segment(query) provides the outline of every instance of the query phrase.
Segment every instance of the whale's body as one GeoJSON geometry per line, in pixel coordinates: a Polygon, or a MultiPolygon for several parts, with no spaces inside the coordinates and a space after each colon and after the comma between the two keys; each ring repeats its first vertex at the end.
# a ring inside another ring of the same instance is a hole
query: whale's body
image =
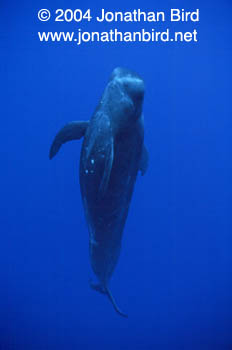
{"type": "Polygon", "coordinates": [[[125,316],[118,308],[108,288],[108,284],[118,260],[121,247],[122,235],[137,175],[140,169],[143,175],[147,169],[148,156],[144,146],[144,132],[142,112],[142,107],[144,92],[144,82],[136,73],[117,67],[113,72],[104,92],[100,102],[89,122],[72,122],[66,125],[56,136],[50,151],[50,159],[56,154],[63,143],[70,140],[84,138],[81,151],[79,172],[81,192],[89,233],[89,249],[92,268],[99,281],[97,285],[91,284],[92,288],[108,295],[118,313],[125,316]]]}

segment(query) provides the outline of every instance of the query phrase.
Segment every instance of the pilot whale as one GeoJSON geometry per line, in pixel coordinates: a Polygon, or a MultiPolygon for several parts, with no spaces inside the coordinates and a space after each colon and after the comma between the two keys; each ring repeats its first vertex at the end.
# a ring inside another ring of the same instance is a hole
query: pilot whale
{"type": "Polygon", "coordinates": [[[89,251],[92,268],[98,280],[98,284],[90,283],[92,288],[108,296],[116,311],[122,316],[127,317],[119,308],[109,289],[109,282],[119,258],[123,231],[137,175],[140,170],[143,176],[148,166],[148,153],[144,145],[144,126],[142,110],[144,95],[144,83],[138,74],[123,68],[115,68],[112,73],[98,105],[90,121],[74,121],[67,124],[57,133],[50,149],[49,159],[54,157],[65,142],[83,138],[80,160],[79,174],[81,193],[89,234],[89,251]]]}

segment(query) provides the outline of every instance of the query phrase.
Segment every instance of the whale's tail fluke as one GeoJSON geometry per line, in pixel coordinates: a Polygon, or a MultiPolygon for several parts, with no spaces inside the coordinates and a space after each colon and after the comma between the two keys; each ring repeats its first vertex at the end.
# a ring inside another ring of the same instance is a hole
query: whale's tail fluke
{"type": "Polygon", "coordinates": [[[128,316],[128,315],[122,312],[117,305],[115,300],[111,293],[111,292],[108,287],[104,287],[100,284],[95,284],[90,281],[90,284],[91,288],[103,294],[107,295],[113,306],[116,312],[121,316],[127,318],[128,316]]]}
{"type": "Polygon", "coordinates": [[[115,300],[112,295],[111,292],[108,288],[107,286],[106,289],[106,294],[110,300],[116,312],[123,317],[126,317],[127,319],[128,315],[122,312],[117,305],[115,300]]]}

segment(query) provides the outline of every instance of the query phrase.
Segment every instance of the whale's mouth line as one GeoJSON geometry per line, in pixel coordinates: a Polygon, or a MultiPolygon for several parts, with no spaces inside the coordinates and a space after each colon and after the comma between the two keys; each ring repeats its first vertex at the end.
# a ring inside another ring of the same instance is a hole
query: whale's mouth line
{"type": "Polygon", "coordinates": [[[103,286],[102,284],[97,284],[93,283],[90,279],[90,286],[93,290],[98,291],[98,292],[107,296],[111,302],[116,312],[121,316],[127,318],[128,316],[128,315],[121,311],[116,302],[111,292],[107,286],[103,286]]]}

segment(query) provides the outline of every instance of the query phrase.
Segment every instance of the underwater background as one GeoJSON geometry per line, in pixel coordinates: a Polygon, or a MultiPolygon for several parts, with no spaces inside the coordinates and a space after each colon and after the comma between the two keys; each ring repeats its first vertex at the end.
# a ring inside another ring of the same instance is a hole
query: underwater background
{"type": "Polygon", "coordinates": [[[137,1],[97,2],[91,1],[28,1],[1,2],[0,43],[1,67],[1,224],[0,247],[0,350],[95,349],[232,349],[232,232],[231,209],[232,181],[231,94],[232,30],[231,25],[232,1],[137,1]],[[138,176],[125,228],[120,259],[111,282],[111,290],[121,308],[129,315],[128,320],[118,316],[107,298],[89,289],[89,280],[93,273],[90,267],[88,249],[88,233],[81,201],[78,175],[81,140],[65,144],[55,159],[49,162],[48,154],[51,143],[57,131],[68,121],[90,119],[113,70],[118,65],[134,70],[143,77],[146,87],[144,103],[145,142],[150,157],[148,170],[144,177],[138,176]],[[124,23],[98,24],[94,21],[88,24],[40,22],[37,17],[38,10],[44,8],[54,11],[58,8],[91,8],[96,14],[100,9],[128,11],[139,8],[145,11],[167,11],[171,8],[200,9],[200,23],[129,23],[129,31],[148,28],[198,31],[198,43],[89,43],[77,46],[73,43],[43,43],[38,40],[38,31],[70,31],[80,27],[84,30],[108,30],[113,27],[126,32],[128,25],[124,23]]]}

